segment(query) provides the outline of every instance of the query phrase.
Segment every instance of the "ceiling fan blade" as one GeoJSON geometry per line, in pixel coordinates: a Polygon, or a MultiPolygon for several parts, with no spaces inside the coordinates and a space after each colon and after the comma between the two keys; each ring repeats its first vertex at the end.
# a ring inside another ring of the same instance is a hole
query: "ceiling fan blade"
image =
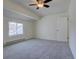
{"type": "Polygon", "coordinates": [[[35,6],[37,4],[29,4],[29,6],[35,6]]]}
{"type": "Polygon", "coordinates": [[[44,5],[44,7],[49,8],[47,7],[51,7],[48,5],[44,5]]]}
{"type": "Polygon", "coordinates": [[[38,2],[40,0],[35,0],[38,2]]]}
{"type": "Polygon", "coordinates": [[[39,7],[35,8],[38,9],[39,9],[39,7]]]}
{"type": "Polygon", "coordinates": [[[48,3],[49,2],[53,0],[45,0],[44,3],[48,3]]]}

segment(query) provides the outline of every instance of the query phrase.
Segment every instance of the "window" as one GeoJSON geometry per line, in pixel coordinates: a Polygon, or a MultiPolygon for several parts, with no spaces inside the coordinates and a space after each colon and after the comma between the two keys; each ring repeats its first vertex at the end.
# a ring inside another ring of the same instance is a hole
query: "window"
{"type": "Polygon", "coordinates": [[[23,25],[24,24],[18,23],[16,28],[18,29],[16,30],[17,34],[23,34],[23,25]]]}
{"type": "Polygon", "coordinates": [[[16,35],[16,23],[14,22],[9,22],[9,35],[11,36],[16,35]]]}
{"type": "Polygon", "coordinates": [[[9,36],[20,35],[18,34],[23,34],[23,24],[22,23],[10,22],[9,23],[9,36]]]}

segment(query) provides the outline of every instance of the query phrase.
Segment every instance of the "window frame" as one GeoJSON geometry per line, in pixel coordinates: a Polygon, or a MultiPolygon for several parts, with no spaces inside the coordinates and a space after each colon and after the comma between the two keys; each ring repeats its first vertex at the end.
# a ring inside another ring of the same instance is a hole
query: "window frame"
{"type": "Polygon", "coordinates": [[[23,23],[20,23],[20,22],[13,22],[13,21],[8,22],[9,30],[8,34],[9,36],[23,35],[23,31],[25,30],[23,29],[23,23]],[[15,25],[14,28],[12,27],[12,25],[15,25]],[[11,26],[14,30],[11,30],[11,26]],[[11,34],[11,31],[13,31],[13,34],[11,34]],[[19,28],[19,26],[18,25],[20,25],[21,27],[19,28]],[[21,33],[19,33],[21,31],[21,33]],[[13,24],[11,25],[11,24],[13,24]],[[19,32],[18,31],[19,30],[19,32]],[[16,24],[16,25],[15,24],[16,24]],[[15,29],[14,28],[15,28],[15,29]]]}

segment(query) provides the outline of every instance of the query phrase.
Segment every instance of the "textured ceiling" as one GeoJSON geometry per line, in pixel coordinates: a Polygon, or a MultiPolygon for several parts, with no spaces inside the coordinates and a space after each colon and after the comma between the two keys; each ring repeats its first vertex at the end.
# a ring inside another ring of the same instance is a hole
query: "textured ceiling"
{"type": "Polygon", "coordinates": [[[40,8],[38,11],[35,6],[29,6],[30,3],[34,3],[34,0],[10,0],[14,3],[16,3],[20,5],[26,9],[27,9],[27,8],[40,16],[45,16],[51,14],[59,13],[66,12],[68,10],[69,6],[70,0],[54,0],[48,3],[49,6],[50,4],[50,7],[49,8],[45,8],[44,6],[44,8],[40,8]]]}

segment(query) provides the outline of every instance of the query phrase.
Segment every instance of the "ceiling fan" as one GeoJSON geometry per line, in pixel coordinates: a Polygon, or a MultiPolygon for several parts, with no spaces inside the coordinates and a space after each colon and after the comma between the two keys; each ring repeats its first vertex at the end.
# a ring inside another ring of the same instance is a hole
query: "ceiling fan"
{"type": "Polygon", "coordinates": [[[36,10],[37,9],[42,8],[42,7],[46,7],[47,8],[51,6],[47,5],[48,1],[49,2],[53,0],[36,0],[35,4],[29,4],[29,6],[37,6],[36,10]]]}

